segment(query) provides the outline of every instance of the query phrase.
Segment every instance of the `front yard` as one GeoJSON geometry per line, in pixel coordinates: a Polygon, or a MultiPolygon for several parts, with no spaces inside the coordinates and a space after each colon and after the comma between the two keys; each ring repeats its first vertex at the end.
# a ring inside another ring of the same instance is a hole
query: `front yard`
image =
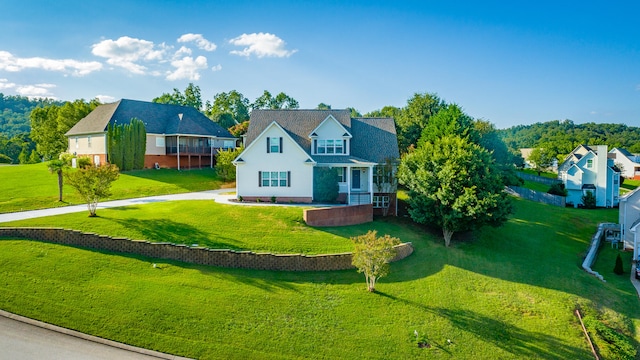
{"type": "MultiPolygon", "coordinates": [[[[503,228],[489,228],[459,237],[450,248],[445,248],[440,235],[401,219],[386,219],[363,225],[340,228],[313,229],[297,222],[301,215],[286,211],[261,216],[244,207],[245,217],[233,215],[236,207],[208,203],[179,202],[162,211],[157,204],[99,212],[100,218],[88,219],[86,214],[21,222],[26,226],[48,224],[78,227],[139,238],[166,239],[194,236],[199,243],[210,237],[213,243],[273,251],[306,248],[302,243],[318,243],[317,251],[350,247],[349,237],[375,229],[414,243],[415,254],[391,266],[391,274],[377,284],[378,293],[367,293],[363,275],[350,271],[302,273],[225,269],[98,252],[17,239],[0,241],[0,308],[95,335],[153,349],[195,358],[268,359],[329,358],[403,359],[418,358],[520,359],[524,358],[567,359],[587,358],[591,355],[573,311],[577,306],[588,310],[619,331],[632,336],[637,347],[640,313],[636,291],[628,282],[602,282],[580,270],[579,263],[598,222],[615,221],[617,210],[585,210],[558,208],[515,199],[517,212],[503,228]],[[432,348],[418,348],[414,331],[425,337],[432,348]],[[238,245],[238,238],[256,236],[238,245]],[[192,224],[185,219],[197,217],[192,224]]],[[[606,279],[613,276],[612,270],[601,270],[606,279]]]]}

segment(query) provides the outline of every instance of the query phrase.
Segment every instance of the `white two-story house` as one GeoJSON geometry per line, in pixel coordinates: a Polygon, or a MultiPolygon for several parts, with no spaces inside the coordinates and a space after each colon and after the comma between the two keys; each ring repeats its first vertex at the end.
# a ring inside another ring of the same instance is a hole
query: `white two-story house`
{"type": "Polygon", "coordinates": [[[619,148],[613,148],[609,153],[609,157],[614,159],[614,164],[620,165],[621,169],[621,174],[624,178],[631,179],[640,179],[640,156],[632,154],[625,149],[619,148]]]}
{"type": "Polygon", "coordinates": [[[377,189],[374,180],[376,166],[390,160],[397,163],[399,155],[395,125],[393,118],[351,118],[350,110],[255,110],[251,113],[244,151],[235,159],[237,195],[246,201],[270,201],[274,196],[279,202],[288,201],[309,203],[314,201],[314,172],[323,167],[337,169],[338,175],[339,196],[336,201],[348,204],[373,204],[374,209],[389,208],[392,215],[396,213],[396,189],[377,189]]]}
{"type": "Polygon", "coordinates": [[[588,192],[592,192],[596,199],[596,206],[601,207],[613,207],[618,205],[619,201],[619,186],[620,172],[615,168],[613,159],[608,157],[607,146],[603,145],[592,146],[580,145],[568,155],[558,169],[558,177],[564,184],[568,194],[566,200],[567,204],[572,203],[576,207],[582,203],[582,197],[588,192]]]}

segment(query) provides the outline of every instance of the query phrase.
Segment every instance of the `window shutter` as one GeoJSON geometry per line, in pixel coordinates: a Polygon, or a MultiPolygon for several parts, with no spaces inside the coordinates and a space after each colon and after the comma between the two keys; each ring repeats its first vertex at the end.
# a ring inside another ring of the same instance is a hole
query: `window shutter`
{"type": "Polygon", "coordinates": [[[314,139],[313,142],[313,153],[316,154],[317,154],[317,139],[314,139]]]}
{"type": "Polygon", "coordinates": [[[283,139],[281,136],[279,139],[279,152],[282,153],[283,153],[283,139]]]}
{"type": "Polygon", "coordinates": [[[347,150],[347,141],[345,138],[343,141],[343,154],[348,154],[349,152],[347,150]]]}
{"type": "Polygon", "coordinates": [[[271,138],[267,137],[267,153],[270,153],[270,139],[271,138]]]}
{"type": "Polygon", "coordinates": [[[261,176],[262,178],[261,173],[263,172],[259,171],[258,174],[258,181],[259,185],[257,186],[262,187],[262,186],[261,183],[262,185],[261,176]]]}
{"type": "Polygon", "coordinates": [[[291,187],[291,171],[287,171],[287,187],[291,187]]]}

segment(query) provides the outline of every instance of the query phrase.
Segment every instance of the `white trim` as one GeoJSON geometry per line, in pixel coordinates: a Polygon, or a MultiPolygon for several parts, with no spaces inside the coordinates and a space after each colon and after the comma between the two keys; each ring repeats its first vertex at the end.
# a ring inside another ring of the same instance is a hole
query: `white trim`
{"type": "Polygon", "coordinates": [[[311,136],[320,128],[321,128],[324,123],[330,119],[331,119],[337,123],[344,131],[349,136],[341,136],[341,138],[352,138],[352,136],[350,132],[346,130],[346,128],[334,117],[330,114],[314,129],[310,132],[308,136],[310,139],[316,136],[311,136]]]}
{"type": "Polygon", "coordinates": [[[266,127],[243,151],[243,152],[238,155],[232,162],[234,165],[238,165],[237,160],[243,156],[245,152],[247,152],[257,143],[259,143],[264,134],[274,126],[278,128],[283,134],[283,136],[287,137],[295,146],[297,148],[303,153],[307,156],[308,160],[311,160],[311,162],[305,161],[306,163],[310,163],[315,165],[316,163],[309,155],[277,122],[274,121],[266,127]]]}

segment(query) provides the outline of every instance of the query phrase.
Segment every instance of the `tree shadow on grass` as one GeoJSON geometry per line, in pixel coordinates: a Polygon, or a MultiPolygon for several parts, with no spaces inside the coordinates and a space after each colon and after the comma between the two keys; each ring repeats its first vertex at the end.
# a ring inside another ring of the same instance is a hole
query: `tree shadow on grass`
{"type": "Polygon", "coordinates": [[[234,239],[216,234],[214,238],[209,234],[193,226],[167,219],[159,220],[119,219],[110,218],[109,220],[117,223],[126,228],[134,230],[142,234],[143,238],[138,240],[146,240],[152,242],[167,242],[177,244],[196,245],[213,249],[227,249],[240,250],[239,242],[234,239]]]}
{"type": "Polygon", "coordinates": [[[519,358],[575,359],[588,358],[592,356],[587,349],[570,346],[560,339],[543,333],[529,331],[518,327],[469,310],[431,307],[409,300],[403,299],[381,292],[375,292],[380,296],[412,307],[420,311],[438,316],[447,320],[454,326],[462,331],[470,332],[483,341],[487,341],[519,358]]]}

